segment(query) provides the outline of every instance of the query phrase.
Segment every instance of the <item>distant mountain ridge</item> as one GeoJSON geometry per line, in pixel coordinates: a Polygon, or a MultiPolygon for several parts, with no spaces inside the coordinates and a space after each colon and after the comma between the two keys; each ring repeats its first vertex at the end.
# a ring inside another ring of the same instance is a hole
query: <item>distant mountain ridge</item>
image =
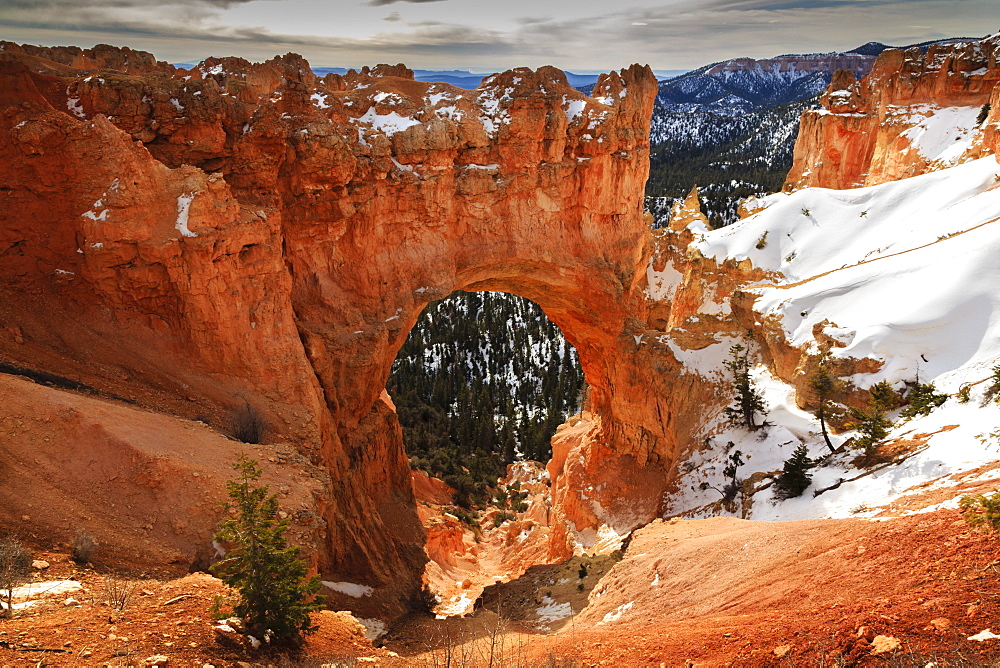
{"type": "Polygon", "coordinates": [[[877,56],[883,51],[889,49],[906,49],[916,47],[926,50],[929,46],[937,44],[947,44],[972,41],[976,41],[980,38],[968,37],[959,37],[957,38],[948,38],[940,40],[929,41],[913,44],[906,46],[892,46],[873,41],[847,52],[848,53],[877,56]]]}
{"type": "Polygon", "coordinates": [[[742,57],[711,63],[660,84],[651,124],[651,174],[647,184],[648,206],[661,226],[672,201],[684,198],[695,184],[700,190],[703,210],[714,227],[735,222],[737,202],[749,195],[779,191],[789,168],[802,110],[818,105],[818,96],[825,91],[837,69],[848,69],[859,79],[870,71],[878,55],[889,48],[926,48],[933,44],[976,41],[968,38],[951,38],[899,47],[873,41],[846,52],[781,55],[765,59],[742,57]]]}
{"type": "Polygon", "coordinates": [[[839,69],[851,70],[859,79],[869,72],[876,58],[882,51],[892,48],[906,49],[915,47],[925,49],[934,44],[946,44],[973,40],[977,38],[949,38],[896,47],[877,42],[870,42],[845,52],[801,54],[786,54],[764,59],[738,57],[706,65],[661,83],[656,105],[670,112],[706,111],[719,114],[744,114],[794,102],[819,94],[828,86],[834,72],[839,69]]]}
{"type": "Polygon", "coordinates": [[[657,105],[667,112],[706,111],[724,115],[743,114],[797,101],[820,93],[827,87],[834,71],[847,68],[860,78],[869,72],[876,57],[855,53],[831,53],[827,54],[801,54],[780,56],[770,59],[736,58],[707,65],[660,84],[657,105]]]}

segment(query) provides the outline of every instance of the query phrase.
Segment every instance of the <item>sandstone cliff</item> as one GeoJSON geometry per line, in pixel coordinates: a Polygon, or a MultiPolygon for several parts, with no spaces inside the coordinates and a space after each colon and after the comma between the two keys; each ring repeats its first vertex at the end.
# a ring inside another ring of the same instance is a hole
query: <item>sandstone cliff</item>
{"type": "MultiPolygon", "coordinates": [[[[266,416],[269,443],[291,443],[315,465],[302,483],[309,513],[319,519],[301,530],[323,579],[371,586],[371,596],[334,598],[333,604],[385,619],[418,603],[426,552],[398,422],[384,386],[391,364],[424,305],[457,289],[507,291],[536,301],[579,352],[591,393],[589,410],[555,437],[543,512],[520,518],[495,536],[503,568],[612,548],[631,530],[668,511],[684,461],[706,444],[730,393],[718,357],[750,330],[773,374],[790,385],[800,384],[815,355],[811,342],[843,336],[833,323],[816,323],[809,341],[792,341],[774,317],[762,318],[753,285],[781,281],[796,257],[789,233],[743,239],[750,252],[713,251],[695,193],[676,209],[670,229],[651,232],[642,207],[655,76],[638,66],[602,77],[589,98],[570,88],[558,69],[514,70],[488,77],[475,92],[415,81],[402,65],[320,78],[294,53],[258,65],[236,58],[210,59],[189,71],[173,69],[150,56],[111,48],[51,50],[2,43],[0,69],[0,157],[6,166],[0,194],[0,362],[48,372],[154,410],[223,426],[228,412],[248,401],[266,416]],[[526,528],[543,538],[522,549],[516,542],[526,528]]],[[[997,75],[995,39],[949,51],[889,53],[862,84],[840,74],[827,96],[827,111],[807,115],[791,180],[798,185],[852,186],[935,168],[934,160],[895,159],[894,144],[953,104],[977,112],[997,75]],[[913,118],[904,129],[886,120],[903,116],[903,101],[913,118]],[[915,113],[913,105],[934,105],[933,111],[915,113]]],[[[211,533],[207,516],[179,532],[154,524],[142,540],[190,566],[211,533]]],[[[443,577],[473,556],[458,527],[446,519],[432,527],[431,548],[443,577]]],[[[950,161],[994,151],[999,106],[987,120],[950,161]]],[[[105,480],[132,474],[121,463],[99,478],[81,467],[78,476],[108,508],[115,493],[105,480]]],[[[843,374],[876,371],[882,362],[861,357],[843,362],[843,374]]],[[[17,461],[33,443],[14,438],[2,444],[17,461]]],[[[14,526],[21,505],[3,499],[0,512],[14,526]]],[[[202,490],[192,483],[177,504],[185,509],[202,490]]],[[[68,528],[52,521],[42,529],[66,541],[68,528]]],[[[107,441],[85,441],[112,462],[107,441]]],[[[221,451],[217,441],[202,438],[200,447],[221,451]]],[[[113,508],[109,516],[131,523],[131,516],[113,508]]]]}
{"type": "MultiPolygon", "coordinates": [[[[417,82],[403,65],[317,78],[303,59],[291,54],[257,65],[236,58],[212,59],[189,71],[177,70],[145,54],[103,46],[91,50],[23,48],[5,41],[0,56],[0,156],[7,167],[0,198],[0,355],[12,364],[50,371],[161,411],[222,423],[228,411],[248,401],[266,415],[272,440],[290,440],[328,473],[329,493],[315,500],[327,532],[313,552],[323,576],[371,585],[382,609],[397,612],[416,602],[425,552],[394,408],[382,389],[395,354],[424,305],[457,289],[509,291],[537,301],[579,351],[598,418],[579,444],[584,468],[557,473],[556,487],[568,506],[604,508],[631,528],[655,516],[676,441],[676,418],[664,377],[651,383],[643,370],[652,363],[637,342],[649,303],[643,291],[650,248],[641,195],[648,168],[647,134],[656,81],[650,70],[637,66],[601,77],[590,99],[570,88],[558,69],[515,70],[488,77],[476,92],[417,82]],[[617,480],[607,496],[585,501],[578,475],[617,480]]],[[[668,374],[675,364],[669,354],[655,364],[668,374]]]]}
{"type": "Polygon", "coordinates": [[[822,99],[824,109],[804,112],[786,188],[827,187],[840,189],[879,184],[931,171],[996,152],[998,111],[994,98],[989,117],[981,125],[976,123],[981,107],[995,97],[996,84],[1000,78],[1000,35],[979,41],[949,45],[932,45],[924,52],[915,47],[907,50],[891,49],[882,53],[868,75],[858,82],[850,71],[839,71],[822,99]]]}

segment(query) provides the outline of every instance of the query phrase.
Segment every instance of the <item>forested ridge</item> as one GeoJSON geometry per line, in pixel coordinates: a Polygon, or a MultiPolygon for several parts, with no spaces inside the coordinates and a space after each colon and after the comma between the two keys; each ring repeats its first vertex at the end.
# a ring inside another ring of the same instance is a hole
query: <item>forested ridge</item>
{"type": "Polygon", "coordinates": [[[560,331],[532,301],[505,294],[457,292],[428,306],[396,358],[387,386],[396,405],[411,465],[441,478],[459,491],[458,503],[465,506],[484,504],[507,464],[524,458],[545,462],[551,457],[550,439],[558,425],[577,410],[584,381],[575,350],[565,340],[560,331]]]}
{"type": "Polygon", "coordinates": [[[686,196],[693,186],[698,185],[704,212],[713,228],[735,223],[737,206],[743,198],[779,191],[790,168],[802,110],[818,107],[818,95],[787,104],[746,114],[726,115],[706,111],[670,112],[659,108],[654,111],[651,135],[650,174],[646,190],[648,206],[660,225],[664,224],[670,202],[686,196]]]}

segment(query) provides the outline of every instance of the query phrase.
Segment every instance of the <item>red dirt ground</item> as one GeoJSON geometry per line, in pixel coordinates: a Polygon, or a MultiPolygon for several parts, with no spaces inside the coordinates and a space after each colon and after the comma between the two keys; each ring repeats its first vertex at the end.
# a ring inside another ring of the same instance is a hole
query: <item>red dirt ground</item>
{"type": "Polygon", "coordinates": [[[85,591],[71,594],[80,604],[66,607],[63,594],[0,624],[0,666],[140,666],[151,655],[169,656],[169,666],[193,666],[369,664],[390,666],[489,665],[491,643],[496,666],[882,666],[979,666],[1000,665],[1000,640],[969,641],[968,637],[989,628],[1000,632],[1000,547],[994,539],[968,529],[956,511],[940,511],[883,522],[857,520],[757,523],[728,518],[658,522],[638,532],[622,561],[598,582],[588,607],[554,634],[543,635],[526,622],[508,622],[481,608],[473,617],[443,621],[417,615],[396,628],[383,649],[373,648],[350,618],[327,612],[314,615],[319,627],[296,658],[243,648],[214,636],[209,608],[215,596],[226,592],[220,581],[199,573],[175,580],[140,580],[122,614],[107,606],[105,568],[79,568],[61,553],[39,554],[52,564],[37,579],[78,578],[85,591]],[[880,655],[871,641],[877,636],[899,639],[899,647],[880,655]],[[616,622],[603,620],[632,601],[616,622]]]}

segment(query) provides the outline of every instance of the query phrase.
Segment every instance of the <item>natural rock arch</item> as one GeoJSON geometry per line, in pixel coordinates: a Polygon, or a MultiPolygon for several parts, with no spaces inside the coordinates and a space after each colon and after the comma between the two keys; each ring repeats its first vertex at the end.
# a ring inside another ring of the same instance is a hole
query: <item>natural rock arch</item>
{"type": "MultiPolygon", "coordinates": [[[[561,71],[518,69],[489,77],[477,92],[417,82],[403,66],[319,80],[297,55],[254,66],[239,59],[212,59],[187,73],[142,62],[129,72],[102,71],[100,78],[69,66],[104,68],[107,54],[65,53],[6,44],[0,58],[1,135],[0,157],[17,166],[7,198],[0,247],[4,252],[3,290],[36,290],[32,317],[17,308],[32,341],[73,314],[88,343],[39,344],[76,361],[93,356],[130,372],[129,383],[155,388],[171,410],[192,411],[170,401],[175,392],[220,406],[247,392],[279,430],[330,471],[328,490],[315,504],[326,525],[315,533],[320,571],[379,587],[382,605],[399,610],[416,599],[424,556],[398,424],[382,389],[396,354],[426,303],[459,289],[506,291],[537,302],[576,348],[592,391],[595,418],[587,436],[558,444],[551,466],[560,531],[550,549],[553,558],[568,554],[567,534],[611,522],[625,530],[654,518],[671,471],[686,401],[677,363],[667,347],[642,338],[657,316],[646,289],[653,244],[641,200],[648,169],[648,125],[657,82],[650,69],[637,66],[602,77],[589,98],[569,87],[561,71]],[[584,503],[579,481],[601,490],[584,503]]],[[[94,383],[123,382],[88,368],[94,383]]]]}

